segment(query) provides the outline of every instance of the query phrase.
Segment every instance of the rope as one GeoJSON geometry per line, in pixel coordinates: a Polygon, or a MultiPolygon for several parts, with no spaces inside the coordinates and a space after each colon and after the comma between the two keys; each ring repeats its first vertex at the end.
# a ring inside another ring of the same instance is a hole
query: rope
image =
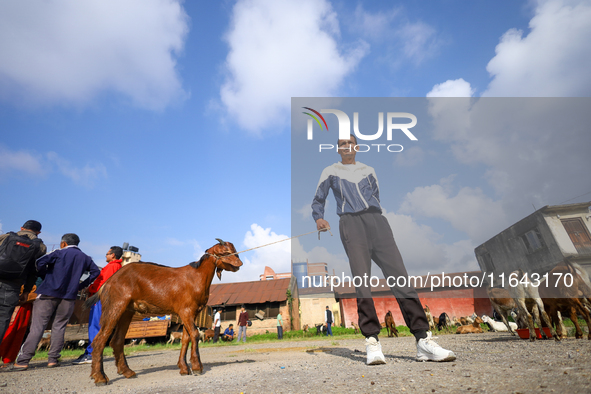
{"type": "Polygon", "coordinates": [[[274,244],[293,239],[306,235],[312,234],[317,232],[319,240],[320,240],[320,233],[325,231],[329,232],[331,236],[333,236],[332,231],[331,233],[330,228],[325,229],[317,230],[302,234],[288,238],[273,242],[255,247],[245,250],[242,251],[229,254],[229,255],[236,254],[236,255],[242,253],[256,249],[268,246],[274,244]]]}

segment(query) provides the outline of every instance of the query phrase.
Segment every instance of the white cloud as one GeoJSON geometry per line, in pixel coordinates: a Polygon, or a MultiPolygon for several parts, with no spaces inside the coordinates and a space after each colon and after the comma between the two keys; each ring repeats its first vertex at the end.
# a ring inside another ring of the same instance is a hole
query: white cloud
{"type": "Polygon", "coordinates": [[[101,163],[93,165],[86,164],[84,167],[80,168],[75,167],[67,160],[61,157],[56,152],[50,152],[46,154],[50,162],[54,163],[57,167],[60,173],[78,184],[88,187],[92,187],[97,180],[103,178],[107,178],[107,171],[105,166],[101,163]]]}
{"type": "Polygon", "coordinates": [[[431,91],[425,96],[431,98],[438,97],[471,97],[475,91],[471,88],[470,83],[466,82],[463,78],[460,78],[455,80],[449,80],[440,84],[435,85],[431,91]]]}
{"type": "Polygon", "coordinates": [[[403,48],[404,54],[416,64],[420,64],[424,59],[433,55],[440,45],[435,29],[428,25],[422,22],[417,22],[415,23],[408,23],[399,30],[398,35],[403,39],[403,48]]]}
{"type": "Polygon", "coordinates": [[[228,112],[242,128],[259,135],[264,130],[288,120],[291,97],[328,96],[336,94],[345,77],[352,72],[360,60],[368,51],[367,44],[360,42],[347,47],[338,43],[340,33],[336,14],[327,0],[311,1],[239,0],[234,7],[230,29],[225,38],[230,48],[225,65],[227,76],[220,92],[222,102],[228,112]]]}
{"type": "Polygon", "coordinates": [[[530,32],[525,35],[521,30],[511,29],[504,34],[496,48],[496,56],[488,63],[487,70],[493,78],[483,96],[498,97],[518,97],[531,96],[552,97],[589,96],[591,92],[591,74],[589,70],[591,63],[591,47],[588,42],[591,35],[591,2],[587,0],[578,1],[556,0],[539,0],[535,13],[529,24],[530,32]]]}
{"type": "Polygon", "coordinates": [[[421,21],[411,22],[404,12],[402,8],[398,7],[374,13],[366,11],[360,3],[356,8],[351,29],[372,42],[382,43],[387,41],[387,62],[391,65],[399,65],[401,55],[418,65],[424,60],[435,55],[443,43],[435,29],[431,26],[421,21]]]}
{"type": "MultiPolygon", "coordinates": [[[[506,219],[505,227],[532,212],[533,206],[539,208],[545,205],[560,204],[589,191],[588,182],[580,182],[588,177],[587,170],[591,165],[591,158],[587,151],[591,143],[591,136],[587,126],[591,121],[588,109],[589,100],[573,98],[552,99],[546,98],[521,98],[447,99],[433,99],[430,111],[433,117],[434,138],[450,145],[452,153],[459,162],[470,166],[484,165],[485,177],[500,203],[506,219]]],[[[498,203],[492,205],[492,212],[498,212],[498,203]]],[[[499,217],[491,223],[500,224],[499,217]]]]}
{"type": "Polygon", "coordinates": [[[397,166],[403,166],[407,167],[414,166],[420,163],[424,160],[425,156],[424,150],[419,147],[412,147],[407,149],[405,148],[401,154],[396,154],[394,161],[397,166]]]}
{"type": "Polygon", "coordinates": [[[440,242],[443,237],[428,226],[418,224],[411,216],[389,212],[384,212],[384,216],[387,218],[406,267],[409,274],[421,274],[443,272],[458,272],[479,269],[474,255],[474,246],[471,240],[462,240],[450,245],[440,242]]]}
{"type": "MultiPolygon", "coordinates": [[[[236,274],[229,274],[224,278],[224,282],[231,282],[254,281],[259,280],[259,276],[263,274],[265,266],[269,266],[277,273],[291,272],[291,241],[289,240],[271,245],[245,252],[239,255],[244,264],[236,274]]],[[[277,234],[271,231],[271,228],[264,228],[254,223],[246,234],[243,243],[247,249],[257,247],[289,238],[288,235],[277,234]]]]}
{"type": "Polygon", "coordinates": [[[449,223],[456,229],[464,232],[473,240],[479,243],[485,241],[497,232],[503,229],[507,221],[502,205],[500,201],[493,201],[490,197],[486,196],[482,190],[477,188],[462,187],[454,196],[451,177],[443,180],[437,185],[416,188],[406,195],[405,199],[401,206],[400,212],[419,216],[443,219],[449,223]]]}
{"type": "Polygon", "coordinates": [[[186,96],[182,89],[176,70],[175,56],[182,51],[185,37],[188,31],[188,18],[177,0],[124,0],[116,2],[67,0],[58,2],[50,1],[32,1],[0,2],[0,97],[8,101],[22,100],[26,103],[43,104],[85,104],[103,92],[115,92],[129,98],[134,105],[150,109],[162,109],[174,100],[186,96]]]}
{"type": "Polygon", "coordinates": [[[395,21],[397,17],[401,16],[401,10],[397,8],[394,8],[390,10],[384,10],[374,13],[368,12],[363,8],[362,4],[358,4],[355,11],[354,17],[355,19],[352,28],[364,35],[366,37],[371,39],[380,41],[388,39],[395,33],[395,21]]]}
{"type": "Polygon", "coordinates": [[[0,175],[4,173],[23,172],[30,175],[41,176],[45,174],[46,172],[39,158],[28,152],[24,151],[20,151],[14,152],[0,145],[0,175]]]}

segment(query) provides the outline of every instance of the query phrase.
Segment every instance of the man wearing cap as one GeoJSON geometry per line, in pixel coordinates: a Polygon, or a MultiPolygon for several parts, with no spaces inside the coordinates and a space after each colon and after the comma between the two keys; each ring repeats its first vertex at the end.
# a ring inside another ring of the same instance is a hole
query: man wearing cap
{"type": "MultiPolygon", "coordinates": [[[[38,249],[31,257],[24,272],[17,278],[7,278],[0,276],[0,345],[4,336],[14,310],[19,301],[19,294],[21,301],[26,301],[31,290],[37,278],[35,266],[35,261],[42,256],[46,254],[46,247],[40,239],[34,244],[38,249]],[[20,289],[24,285],[22,295],[20,289]]],[[[40,234],[42,226],[40,222],[33,220],[27,220],[16,234],[16,235],[26,237],[32,240],[38,239],[38,234],[40,234]]],[[[10,235],[10,233],[0,235],[0,246],[10,235]]]]}

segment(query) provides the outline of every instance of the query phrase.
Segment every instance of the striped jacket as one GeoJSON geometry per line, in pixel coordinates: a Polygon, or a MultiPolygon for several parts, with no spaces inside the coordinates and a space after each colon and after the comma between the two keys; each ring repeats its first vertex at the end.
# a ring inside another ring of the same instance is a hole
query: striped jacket
{"type": "Polygon", "coordinates": [[[371,167],[359,162],[352,164],[344,164],[338,162],[323,169],[312,204],[312,215],[315,221],[324,217],[324,212],[325,202],[330,189],[332,189],[337,202],[337,213],[340,217],[345,214],[358,213],[370,209],[382,212],[379,197],[379,186],[375,170],[371,167]]]}

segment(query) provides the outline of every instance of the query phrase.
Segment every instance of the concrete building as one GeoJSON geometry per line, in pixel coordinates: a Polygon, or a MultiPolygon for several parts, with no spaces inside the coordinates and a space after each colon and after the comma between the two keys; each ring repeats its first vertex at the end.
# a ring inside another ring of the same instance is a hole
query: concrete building
{"type": "Polygon", "coordinates": [[[290,273],[278,273],[280,274],[275,273],[273,269],[267,266],[265,266],[264,272],[263,274],[259,276],[260,280],[270,280],[283,279],[287,279],[291,278],[292,274],[290,273]]]}
{"type": "Polygon", "coordinates": [[[329,278],[327,263],[322,262],[318,263],[309,263],[306,259],[306,262],[292,262],[292,274],[296,277],[299,288],[319,287],[325,285],[325,279],[329,278]]]}
{"type": "Polygon", "coordinates": [[[536,273],[543,275],[565,259],[578,263],[591,274],[591,202],[551,206],[546,206],[524,218],[476,248],[475,253],[482,271],[493,275],[493,285],[498,286],[503,275],[507,281],[507,276],[516,269],[521,269],[529,274],[536,273]]]}
{"type": "Polygon", "coordinates": [[[313,288],[307,288],[299,289],[300,315],[302,328],[306,324],[312,328],[318,324],[324,324],[326,306],[328,305],[333,314],[333,319],[336,326],[340,326],[342,321],[339,303],[336,301],[334,293],[329,287],[323,287],[313,288]]]}

